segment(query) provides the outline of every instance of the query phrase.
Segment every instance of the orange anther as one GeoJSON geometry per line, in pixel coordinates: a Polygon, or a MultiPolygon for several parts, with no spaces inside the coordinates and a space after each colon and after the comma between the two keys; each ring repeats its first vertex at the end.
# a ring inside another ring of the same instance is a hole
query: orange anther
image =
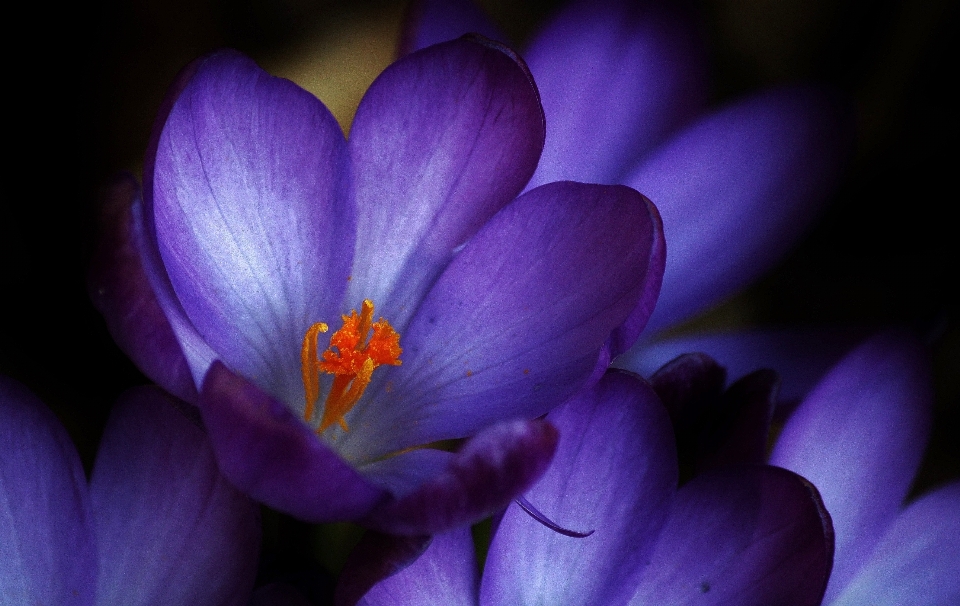
{"type": "Polygon", "coordinates": [[[369,300],[363,300],[360,314],[355,310],[342,316],[343,326],[331,335],[329,347],[319,356],[316,342],[319,333],[327,331],[327,325],[322,323],[313,324],[305,336],[301,356],[306,402],[304,417],[309,422],[313,415],[314,404],[319,397],[319,372],[335,375],[324,405],[324,411],[318,430],[320,434],[336,422],[345,430],[349,430],[344,417],[356,404],[369,384],[375,368],[382,365],[401,365],[399,335],[385,319],[381,318],[376,322],[372,322],[374,304],[369,300]]]}

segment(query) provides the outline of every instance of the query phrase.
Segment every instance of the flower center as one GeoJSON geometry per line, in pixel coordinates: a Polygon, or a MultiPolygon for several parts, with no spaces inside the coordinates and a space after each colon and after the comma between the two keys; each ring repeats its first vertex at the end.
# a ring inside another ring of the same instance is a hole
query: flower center
{"type": "Polygon", "coordinates": [[[369,384],[374,369],[384,364],[401,365],[399,335],[387,321],[381,317],[377,322],[372,322],[374,304],[369,300],[364,300],[359,315],[355,309],[348,315],[342,315],[343,326],[331,335],[329,347],[319,355],[317,341],[320,334],[328,331],[328,325],[322,322],[315,323],[306,331],[301,352],[302,371],[306,403],[303,417],[307,422],[311,421],[320,393],[320,372],[333,375],[333,382],[325,401],[323,415],[317,432],[322,433],[336,421],[347,432],[348,427],[344,417],[356,404],[369,384]]]}

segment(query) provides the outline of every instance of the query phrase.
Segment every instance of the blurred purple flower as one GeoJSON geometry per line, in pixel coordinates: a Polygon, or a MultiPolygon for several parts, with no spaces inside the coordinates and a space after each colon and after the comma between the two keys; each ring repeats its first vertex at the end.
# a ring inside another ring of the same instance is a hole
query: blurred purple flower
{"type": "MultiPolygon", "coordinates": [[[[516,505],[510,506],[496,527],[481,577],[478,581],[469,529],[435,536],[425,554],[407,568],[375,585],[359,602],[366,605],[493,604],[737,604],[741,606],[790,603],[798,606],[818,604],[827,582],[832,556],[831,525],[815,489],[794,473],[767,465],[734,465],[701,474],[677,490],[678,470],[672,423],[666,409],[649,384],[621,371],[611,371],[596,385],[551,412],[547,417],[561,431],[557,453],[549,469],[526,496],[548,516],[568,528],[596,530],[584,539],[567,538],[534,521],[516,505]]],[[[353,591],[367,571],[360,565],[348,567],[341,577],[340,604],[350,604],[366,590],[353,591]]]]}
{"type": "Polygon", "coordinates": [[[193,604],[208,605],[245,604],[254,581],[260,538],[258,507],[221,477],[204,430],[174,407],[167,396],[153,387],[134,390],[123,396],[114,408],[103,435],[89,484],[67,433],[52,412],[20,384],[0,376],[0,604],[115,605],[193,604]]]}
{"type": "MultiPolygon", "coordinates": [[[[813,222],[834,187],[852,142],[853,124],[848,108],[830,93],[812,86],[787,86],[758,92],[717,109],[707,109],[707,58],[699,38],[696,20],[679,10],[676,3],[658,1],[580,0],[571,2],[533,36],[523,54],[539,89],[547,121],[544,153],[529,186],[565,178],[582,182],[627,184],[650,198],[660,210],[669,249],[661,294],[647,330],[648,335],[692,317],[736,292],[773,266],[813,222]]],[[[472,30],[503,41],[496,27],[468,0],[423,0],[412,3],[400,51],[416,49],[472,30]]]]}
{"type": "Polygon", "coordinates": [[[538,418],[600,374],[611,358],[631,345],[644,327],[658,293],[665,256],[658,211],[629,187],[552,183],[521,194],[540,158],[544,129],[539,97],[523,62],[505,48],[486,40],[465,38],[413,53],[392,65],[374,82],[358,108],[348,142],[323,103],[290,82],[271,77],[238,52],[219,52],[191,64],[176,84],[161,115],[146,163],[144,200],[138,202],[135,184],[121,182],[113,192],[117,209],[91,280],[91,293],[119,343],[152,379],[199,406],[222,470],[242,491],[275,508],[309,521],[349,519],[401,535],[433,532],[485,517],[508,503],[542,473],[555,448],[556,431],[538,418]],[[419,446],[475,435],[457,454],[419,446]]]}
{"type": "Polygon", "coordinates": [[[922,343],[905,331],[888,331],[870,338],[843,358],[817,385],[788,420],[770,456],[770,462],[803,475],[817,486],[834,522],[836,537],[835,565],[823,603],[832,606],[930,606],[960,603],[960,482],[954,481],[905,504],[929,438],[933,396],[929,355],[922,343]]]}

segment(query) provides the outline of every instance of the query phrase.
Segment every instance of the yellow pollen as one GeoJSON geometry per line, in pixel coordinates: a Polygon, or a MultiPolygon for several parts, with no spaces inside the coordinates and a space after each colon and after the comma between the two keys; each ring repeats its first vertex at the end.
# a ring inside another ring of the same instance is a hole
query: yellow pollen
{"type": "Polygon", "coordinates": [[[360,314],[354,309],[347,315],[342,315],[343,326],[331,335],[329,347],[318,356],[317,340],[320,334],[328,331],[327,324],[320,322],[314,324],[306,331],[301,352],[302,372],[306,402],[303,418],[310,423],[320,394],[319,373],[333,374],[332,385],[325,401],[323,415],[317,432],[322,433],[336,422],[346,431],[348,427],[344,417],[356,404],[369,384],[374,370],[381,365],[401,365],[399,335],[387,321],[381,317],[377,322],[372,322],[374,305],[371,300],[363,300],[360,314]]]}

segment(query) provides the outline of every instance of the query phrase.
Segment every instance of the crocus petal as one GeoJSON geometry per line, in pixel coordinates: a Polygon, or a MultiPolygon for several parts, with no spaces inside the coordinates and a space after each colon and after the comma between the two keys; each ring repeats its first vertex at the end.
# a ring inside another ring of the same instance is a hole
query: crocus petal
{"type": "MultiPolygon", "coordinates": [[[[434,536],[425,552],[414,562],[402,570],[376,584],[358,603],[364,606],[472,606],[477,604],[477,566],[472,538],[469,527],[463,527],[434,536]]],[[[352,606],[356,601],[337,601],[338,606],[352,606]]],[[[350,578],[355,572],[347,567],[344,574],[350,578]]]]}
{"type": "Polygon", "coordinates": [[[427,297],[401,341],[404,348],[403,365],[386,369],[367,390],[378,395],[358,405],[349,421],[352,432],[337,437],[339,450],[369,458],[441,439],[464,437],[503,418],[536,418],[575,392],[593,373],[601,350],[612,334],[637,307],[658,275],[659,226],[653,206],[638,193],[623,186],[599,186],[564,182],[541,187],[522,196],[492,219],[459,253],[427,297]]]}
{"type": "Polygon", "coordinates": [[[726,369],[728,377],[735,380],[759,368],[774,369],[780,377],[779,401],[798,403],[832,366],[869,334],[866,329],[851,327],[834,328],[788,329],[773,329],[706,333],[653,341],[643,341],[613,361],[613,366],[631,371],[649,378],[662,367],[678,357],[689,352],[700,352],[708,355],[726,369]]]}
{"type": "Polygon", "coordinates": [[[346,143],[335,119],[317,99],[290,82],[269,76],[241,54],[224,50],[203,60],[171,109],[158,144],[154,176],[154,208],[157,240],[166,270],[187,315],[203,337],[230,367],[256,380],[270,394],[288,401],[303,401],[299,354],[304,332],[312,322],[336,317],[347,281],[353,237],[352,213],[345,199],[346,143]]]}
{"type": "Polygon", "coordinates": [[[219,471],[210,445],[198,419],[192,420],[157,388],[143,388],[126,393],[118,402],[106,426],[91,479],[90,490],[99,549],[98,603],[135,605],[172,604],[245,604],[252,588],[258,561],[260,526],[257,506],[226,481],[219,471]]]}
{"type": "Polygon", "coordinates": [[[200,409],[220,467],[226,477],[247,494],[268,505],[302,519],[314,522],[354,519],[365,514],[387,495],[384,491],[372,485],[317,437],[305,424],[293,416],[284,405],[264,393],[251,383],[231,372],[221,362],[215,362],[211,367],[200,394],[200,409]]]}
{"type": "Polygon", "coordinates": [[[817,486],[833,519],[836,532],[836,562],[826,598],[827,604],[850,579],[872,550],[883,531],[898,513],[920,463],[929,434],[932,399],[929,360],[921,344],[907,332],[889,331],[873,337],[848,355],[825,377],[789,419],[771,455],[770,462],[801,474],[817,486]]]}
{"type": "Polygon", "coordinates": [[[377,485],[387,489],[394,497],[402,497],[408,495],[429,479],[438,475],[449,465],[453,453],[430,448],[419,448],[361,466],[357,469],[370,481],[377,485]]]}
{"type": "Polygon", "coordinates": [[[400,55],[404,55],[435,44],[455,39],[469,33],[477,33],[491,39],[507,43],[505,37],[496,26],[476,4],[470,0],[413,0],[408,7],[401,32],[400,55]]]}
{"type": "Polygon", "coordinates": [[[0,377],[0,604],[58,604],[77,606],[93,604],[96,581],[96,552],[86,480],[74,445],[54,414],[23,386],[5,377],[0,377]]]}
{"type": "Polygon", "coordinates": [[[379,507],[363,521],[364,525],[387,533],[404,535],[431,534],[479,521],[506,507],[512,500],[527,490],[546,469],[556,448],[557,432],[550,424],[540,420],[526,421],[509,421],[495,425],[479,433],[465,444],[442,473],[426,482],[409,494],[379,507]]]}
{"type": "Polygon", "coordinates": [[[779,381],[777,374],[770,369],[761,369],[738,380],[727,389],[720,401],[710,437],[706,440],[698,462],[698,469],[705,469],[716,466],[751,463],[758,464],[765,462],[770,429],[779,381]]]}
{"type": "Polygon", "coordinates": [[[457,250],[481,225],[519,193],[535,169],[543,143],[544,127],[537,91],[521,59],[507,49],[488,40],[468,37],[428,48],[398,60],[380,75],[362,99],[349,135],[353,166],[358,238],[345,311],[370,298],[383,316],[401,331],[426,292],[457,250]]]}
{"type": "Polygon", "coordinates": [[[648,376],[651,385],[665,406],[675,426],[680,427],[693,423],[701,416],[703,407],[721,396],[726,383],[726,370],[708,355],[701,353],[687,353],[676,357],[648,376]]]}
{"type": "Polygon", "coordinates": [[[960,523],[960,484],[956,482],[920,498],[900,514],[881,539],[867,562],[829,606],[936,606],[960,603],[960,523]]]}
{"type": "Polygon", "coordinates": [[[817,89],[793,87],[764,92],[733,104],[697,122],[673,138],[621,181],[647,195],[660,209],[670,249],[662,292],[648,330],[655,331],[679,322],[727,297],[775,264],[815,218],[837,178],[850,138],[851,127],[843,120],[834,100],[817,89]]]}
{"type": "Polygon", "coordinates": [[[674,129],[696,116],[706,101],[705,52],[696,34],[695,22],[667,3],[584,0],[570,4],[537,36],[524,54],[539,88],[547,122],[547,137],[542,159],[530,187],[562,179],[603,184],[621,182],[624,173],[674,129]]]}
{"type": "Polygon", "coordinates": [[[92,263],[88,281],[90,298],[105,319],[109,330],[118,345],[148,377],[185,401],[196,402],[197,389],[181,347],[155,294],[143,265],[136,240],[132,210],[140,195],[139,188],[132,176],[122,175],[110,184],[105,195],[99,246],[92,263]]]}
{"type": "Polygon", "coordinates": [[[614,371],[606,374],[594,388],[583,392],[550,413],[547,419],[556,425],[561,437],[553,464],[525,497],[558,525],[580,532],[595,530],[590,536],[577,539],[564,536],[536,522],[516,505],[508,507],[490,546],[481,587],[482,604],[620,604],[636,587],[637,578],[656,541],[656,537],[667,516],[676,489],[677,467],[672,428],[666,410],[648,384],[625,373],[614,371]]]}
{"type": "Polygon", "coordinates": [[[767,606],[774,604],[797,606],[819,606],[830,571],[833,544],[829,518],[814,487],[800,477],[786,470],[770,466],[746,466],[727,468],[699,475],[681,489],[636,594],[629,603],[637,606],[653,604],[767,606]]]}

